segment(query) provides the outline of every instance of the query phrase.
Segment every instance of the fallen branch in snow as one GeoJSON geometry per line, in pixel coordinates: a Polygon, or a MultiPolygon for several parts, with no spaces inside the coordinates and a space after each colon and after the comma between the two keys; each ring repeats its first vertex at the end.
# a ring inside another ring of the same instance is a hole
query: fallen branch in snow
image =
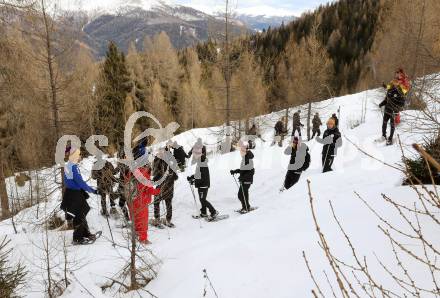
{"type": "Polygon", "coordinates": [[[439,171],[440,171],[440,164],[429,154],[420,146],[418,144],[414,144],[412,145],[415,150],[433,166],[439,171]]]}

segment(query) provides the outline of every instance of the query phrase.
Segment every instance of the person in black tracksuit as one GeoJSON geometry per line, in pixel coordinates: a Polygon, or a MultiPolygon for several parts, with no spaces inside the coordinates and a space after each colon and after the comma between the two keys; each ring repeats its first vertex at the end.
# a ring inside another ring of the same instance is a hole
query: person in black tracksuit
{"type": "Polygon", "coordinates": [[[292,121],[293,127],[292,134],[290,135],[294,136],[296,131],[297,131],[299,136],[301,136],[301,127],[305,126],[301,123],[300,112],[301,111],[298,111],[294,113],[292,121]]]}
{"type": "Polygon", "coordinates": [[[312,139],[316,136],[314,135],[320,136],[321,134],[320,127],[322,124],[321,120],[319,116],[319,113],[316,113],[312,121],[312,125],[313,125],[312,129],[313,135],[312,134],[312,139]]]}
{"type": "Polygon", "coordinates": [[[172,146],[173,150],[173,155],[177,162],[177,164],[179,168],[182,172],[185,170],[185,163],[187,158],[189,158],[189,156],[185,151],[183,147],[176,142],[174,142],[172,146]]]}
{"type": "Polygon", "coordinates": [[[310,158],[309,149],[307,145],[299,142],[299,138],[295,136],[292,142],[286,149],[284,153],[287,155],[290,155],[290,160],[283,187],[280,191],[283,191],[290,188],[298,182],[303,171],[307,170],[310,164],[310,158]]]}
{"type": "Polygon", "coordinates": [[[322,158],[323,172],[332,171],[332,165],[335,157],[337,153],[337,149],[342,145],[342,141],[341,134],[338,128],[335,123],[333,116],[327,121],[327,130],[323,133],[323,138],[317,137],[316,139],[319,143],[324,144],[322,152],[322,158]]]}
{"type": "MultiPolygon", "coordinates": [[[[119,200],[118,204],[122,211],[124,215],[125,220],[129,221],[129,213],[126,204],[127,199],[126,201],[125,187],[130,175],[130,170],[129,166],[121,162],[118,162],[116,169],[116,174],[119,173],[118,186],[116,192],[114,192],[114,197],[113,202],[117,199],[119,199],[119,200]]],[[[122,160],[126,158],[126,156],[123,149],[122,145],[119,152],[118,153],[118,158],[122,160]]]]}
{"type": "Polygon", "coordinates": [[[159,195],[155,196],[154,203],[154,219],[155,217],[154,225],[160,225],[160,202],[164,200],[166,207],[166,212],[165,225],[169,227],[174,227],[174,224],[171,222],[172,218],[172,201],[174,194],[174,184],[178,177],[176,173],[172,170],[170,157],[172,156],[171,152],[166,148],[165,149],[161,148],[158,154],[155,158],[153,162],[153,182],[161,181],[160,187],[161,191],[159,195]]]}
{"type": "Polygon", "coordinates": [[[189,152],[188,156],[194,155],[193,160],[196,164],[195,174],[191,176],[187,177],[188,181],[197,188],[199,199],[201,204],[200,215],[202,217],[207,217],[207,211],[208,209],[212,218],[217,217],[218,213],[211,203],[207,200],[207,196],[210,185],[210,175],[208,165],[208,160],[206,154],[206,147],[200,143],[201,144],[196,143],[195,147],[189,152]]]}
{"type": "Polygon", "coordinates": [[[99,170],[92,170],[92,179],[95,179],[97,182],[98,193],[101,197],[101,214],[104,216],[110,216],[107,209],[106,198],[108,194],[110,201],[110,213],[114,214],[116,212],[115,205],[115,199],[116,195],[113,190],[114,185],[116,181],[115,176],[118,172],[114,167],[109,161],[105,161],[104,166],[99,170]]]}
{"type": "Polygon", "coordinates": [[[387,142],[387,144],[392,144],[392,142],[395,130],[395,115],[399,113],[405,104],[405,98],[402,90],[395,86],[391,86],[387,91],[387,94],[385,99],[379,104],[379,108],[385,106],[382,128],[382,135],[387,142]],[[387,140],[387,125],[389,120],[390,122],[391,129],[389,138],[387,140]]]}
{"type": "Polygon", "coordinates": [[[239,144],[242,159],[240,169],[232,170],[230,171],[231,175],[240,174],[239,179],[240,185],[238,193],[238,199],[240,200],[242,207],[239,213],[245,213],[250,211],[251,207],[249,203],[249,189],[253,182],[253,178],[255,171],[253,162],[254,154],[249,150],[247,142],[239,144]]]}
{"type": "Polygon", "coordinates": [[[284,137],[287,133],[287,131],[282,120],[278,120],[280,121],[277,121],[274,128],[275,130],[275,137],[273,142],[272,145],[275,145],[275,143],[279,143],[278,144],[281,148],[284,138],[284,137]]]}

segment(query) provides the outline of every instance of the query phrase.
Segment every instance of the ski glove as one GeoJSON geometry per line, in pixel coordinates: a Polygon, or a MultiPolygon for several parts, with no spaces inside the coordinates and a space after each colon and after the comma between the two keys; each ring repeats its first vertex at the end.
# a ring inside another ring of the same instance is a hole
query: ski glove
{"type": "Polygon", "coordinates": [[[239,173],[241,171],[237,170],[230,170],[231,175],[234,175],[239,173]]]}

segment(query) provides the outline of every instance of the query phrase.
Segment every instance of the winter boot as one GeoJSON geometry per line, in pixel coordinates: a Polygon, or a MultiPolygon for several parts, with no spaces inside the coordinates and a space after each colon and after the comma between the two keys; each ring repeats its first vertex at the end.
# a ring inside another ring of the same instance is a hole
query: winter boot
{"type": "Polygon", "coordinates": [[[84,245],[89,243],[91,241],[87,238],[84,238],[80,239],[74,239],[72,243],[74,245],[84,245]]]}
{"type": "Polygon", "coordinates": [[[163,225],[164,225],[170,228],[175,228],[175,225],[170,221],[165,220],[163,223],[163,225]]]}
{"type": "Polygon", "coordinates": [[[164,229],[164,228],[160,219],[152,219],[150,222],[151,225],[155,227],[160,229],[164,229]]]}
{"type": "Polygon", "coordinates": [[[107,209],[102,209],[101,211],[101,215],[105,217],[109,217],[109,213],[108,213],[107,209]]]}
{"type": "Polygon", "coordinates": [[[208,220],[214,220],[219,214],[218,210],[217,212],[216,210],[214,213],[209,216],[207,216],[208,220]]]}
{"type": "Polygon", "coordinates": [[[392,138],[388,138],[387,142],[386,143],[387,146],[393,145],[393,139],[392,138]]]}

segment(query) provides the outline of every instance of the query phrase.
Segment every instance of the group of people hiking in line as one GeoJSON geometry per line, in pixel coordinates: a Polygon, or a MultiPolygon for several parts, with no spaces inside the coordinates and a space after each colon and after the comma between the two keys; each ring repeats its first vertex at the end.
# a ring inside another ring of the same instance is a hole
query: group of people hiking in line
{"type": "MultiPolygon", "coordinates": [[[[87,202],[89,192],[101,196],[101,214],[106,217],[117,213],[115,200],[119,199],[119,205],[126,221],[132,220],[140,243],[149,244],[148,236],[149,212],[148,207],[152,202],[154,206],[154,218],[150,223],[158,228],[173,227],[172,218],[172,201],[174,194],[174,183],[178,178],[177,171],[185,171],[186,159],[192,158],[192,165],[196,165],[194,175],[186,177],[191,187],[196,186],[201,206],[199,218],[215,219],[220,214],[207,199],[210,186],[210,175],[206,148],[200,137],[188,153],[176,142],[168,141],[165,147],[159,149],[152,163],[146,162],[132,171],[126,164],[120,162],[116,168],[107,160],[101,169],[92,171],[92,178],[97,181],[97,189],[88,185],[81,176],[78,165],[81,158],[79,148],[66,148],[67,163],[64,168],[64,190],[61,208],[66,213],[66,220],[73,221],[73,244],[88,244],[96,240],[96,235],[90,232],[86,218],[90,208],[87,202]],[[164,220],[160,219],[160,202],[165,203],[166,215],[164,220]],[[110,213],[107,209],[107,196],[110,202],[110,213]]],[[[293,116],[292,138],[284,153],[290,156],[289,164],[281,191],[287,190],[298,182],[302,173],[309,167],[311,160],[308,146],[301,139],[301,124],[300,111],[296,111],[293,116]]],[[[253,161],[254,155],[251,150],[256,146],[251,137],[249,141],[239,141],[236,147],[239,151],[242,159],[239,168],[230,171],[230,175],[239,175],[237,196],[242,208],[238,212],[244,214],[253,210],[249,200],[249,192],[255,172],[253,161]]],[[[408,78],[400,68],[396,73],[395,79],[386,85],[387,96],[380,106],[385,106],[382,131],[385,140],[388,120],[391,122],[391,133],[386,143],[392,143],[395,116],[403,106],[409,89],[408,78]]],[[[342,144],[342,138],[338,127],[339,123],[338,117],[334,113],[328,120],[322,138],[320,129],[322,122],[317,112],[313,119],[313,135],[319,143],[323,144],[322,155],[323,172],[332,171],[332,165],[338,149],[342,144]]],[[[281,146],[287,133],[284,123],[286,119],[282,119],[275,124],[275,137],[274,142],[281,146]]],[[[148,157],[147,143],[144,139],[134,150],[134,158],[148,157]]],[[[246,132],[250,136],[260,137],[255,124],[246,132]]],[[[125,159],[125,152],[118,152],[118,158],[125,159]]]]}
{"type": "MultiPolygon", "coordinates": [[[[107,216],[119,214],[116,208],[116,199],[126,221],[132,221],[141,243],[149,244],[148,235],[148,224],[162,229],[166,226],[172,228],[176,226],[172,223],[172,202],[174,195],[174,184],[178,177],[177,172],[185,169],[186,159],[192,158],[191,164],[195,166],[195,171],[193,175],[187,177],[188,183],[196,188],[201,206],[198,218],[214,219],[220,214],[208,199],[208,191],[211,185],[206,146],[199,138],[190,151],[186,153],[182,147],[175,142],[168,142],[165,147],[159,149],[152,163],[148,163],[131,171],[126,164],[120,162],[116,168],[107,159],[100,170],[92,170],[92,177],[97,183],[96,189],[88,185],[81,176],[78,164],[80,160],[80,148],[68,148],[66,152],[68,160],[64,168],[64,178],[65,188],[61,208],[66,214],[66,219],[72,219],[73,227],[73,244],[88,244],[94,241],[96,236],[90,232],[86,218],[90,208],[87,202],[89,192],[101,197],[101,215],[107,216]],[[161,220],[160,203],[165,204],[166,214],[165,218],[161,220]],[[149,204],[153,204],[154,218],[149,222],[149,204]],[[110,210],[107,209],[107,196],[110,203],[110,210]],[[131,192],[127,191],[128,184],[132,188],[131,192]],[[139,181],[139,177],[146,178],[139,181]]],[[[241,209],[236,211],[243,214],[253,210],[249,200],[249,190],[252,184],[255,171],[253,160],[254,156],[248,141],[239,141],[236,148],[242,157],[240,167],[230,171],[231,176],[239,175],[237,183],[238,187],[237,197],[241,204],[241,209]]],[[[310,166],[310,156],[307,146],[300,142],[300,137],[294,136],[285,153],[291,156],[288,170],[282,190],[292,187],[299,180],[300,174],[310,166]]],[[[333,132],[333,141],[323,141],[325,153],[329,160],[333,160],[334,149],[336,141],[340,136],[333,120],[329,120],[328,127],[324,136],[333,132]]],[[[331,162],[326,162],[323,158],[325,171],[331,170],[331,162]]],[[[143,152],[147,157],[148,153],[143,146],[134,150],[143,152]]],[[[118,157],[124,159],[126,154],[119,152],[118,157]]]]}

